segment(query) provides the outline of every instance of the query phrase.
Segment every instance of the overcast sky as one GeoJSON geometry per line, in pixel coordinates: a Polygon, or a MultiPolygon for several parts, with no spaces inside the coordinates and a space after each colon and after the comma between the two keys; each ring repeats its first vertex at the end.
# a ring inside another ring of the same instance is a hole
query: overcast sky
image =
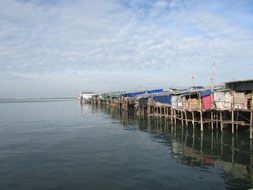
{"type": "Polygon", "coordinates": [[[115,90],[132,90],[156,88],[182,87],[194,85],[210,85],[211,64],[215,63],[215,71],[216,83],[233,80],[253,78],[253,1],[248,0],[146,0],[34,0],[0,0],[0,97],[37,97],[60,96],[75,96],[78,92],[83,90],[99,92],[107,92],[115,90]]]}

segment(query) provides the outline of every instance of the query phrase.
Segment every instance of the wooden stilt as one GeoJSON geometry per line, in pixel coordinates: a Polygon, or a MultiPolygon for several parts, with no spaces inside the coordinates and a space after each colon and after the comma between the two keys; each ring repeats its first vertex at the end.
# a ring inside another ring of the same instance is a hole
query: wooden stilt
{"type": "Polygon", "coordinates": [[[147,109],[147,115],[150,115],[150,106],[148,104],[147,109]]]}
{"type": "Polygon", "coordinates": [[[173,123],[173,109],[171,107],[170,113],[171,111],[170,120],[171,118],[171,123],[173,123]]]}
{"type": "Polygon", "coordinates": [[[188,112],[184,111],[185,116],[185,120],[186,126],[188,126],[188,122],[187,113],[188,112]]]}
{"type": "Polygon", "coordinates": [[[237,111],[236,114],[236,120],[237,122],[236,127],[236,131],[238,131],[239,125],[238,126],[239,116],[239,111],[237,111]]]}
{"type": "Polygon", "coordinates": [[[220,122],[221,132],[223,132],[223,116],[222,118],[223,115],[221,110],[220,112],[220,122]]]}
{"type": "Polygon", "coordinates": [[[253,143],[251,139],[250,144],[250,155],[251,165],[253,165],[253,154],[252,147],[253,147],[252,143],[253,143]]]}
{"type": "Polygon", "coordinates": [[[223,138],[224,134],[222,132],[221,135],[221,139],[220,137],[221,141],[220,139],[221,151],[220,149],[221,153],[221,157],[223,154],[223,144],[224,146],[223,138]]]}
{"type": "Polygon", "coordinates": [[[181,125],[184,126],[184,120],[183,115],[183,111],[180,111],[181,117],[181,125]]]}
{"type": "Polygon", "coordinates": [[[214,121],[212,120],[214,120],[213,111],[211,111],[211,129],[213,130],[214,125],[214,121]]]}
{"type": "Polygon", "coordinates": [[[173,126],[172,124],[170,128],[171,130],[171,137],[173,134],[173,126]]]}
{"type": "Polygon", "coordinates": [[[174,110],[174,124],[176,125],[177,120],[176,116],[177,118],[177,113],[176,112],[178,111],[174,110]]]}
{"type": "Polygon", "coordinates": [[[231,120],[232,124],[232,134],[234,134],[234,110],[232,110],[232,122],[231,120]]]}
{"type": "Polygon", "coordinates": [[[200,130],[203,131],[203,118],[202,105],[202,100],[200,95],[199,95],[200,109],[200,130]]]}
{"type": "Polygon", "coordinates": [[[250,139],[252,139],[253,133],[252,135],[253,131],[253,111],[251,111],[250,114],[250,139]]]}
{"type": "Polygon", "coordinates": [[[218,128],[218,123],[219,125],[218,121],[219,115],[218,117],[218,112],[216,112],[215,116],[216,128],[217,130],[218,128]]]}
{"type": "MultiPolygon", "coordinates": [[[[201,132],[201,144],[200,151],[201,155],[203,155],[203,134],[205,133],[201,132]]],[[[204,157],[202,157],[202,158],[203,158],[204,157]]]]}
{"type": "Polygon", "coordinates": [[[232,148],[231,146],[232,155],[231,156],[232,164],[234,164],[234,159],[235,161],[234,157],[235,159],[235,149],[234,136],[232,136],[232,148]]]}
{"type": "Polygon", "coordinates": [[[201,130],[203,133],[203,114],[201,109],[200,114],[200,120],[201,130]]]}
{"type": "Polygon", "coordinates": [[[234,92],[232,92],[232,113],[230,114],[232,114],[231,118],[232,122],[231,120],[232,124],[231,127],[232,125],[232,134],[234,134],[234,92]]]}
{"type": "Polygon", "coordinates": [[[184,138],[183,140],[184,136],[184,127],[183,124],[181,130],[182,138],[182,142],[184,142],[184,138]]]}
{"type": "Polygon", "coordinates": [[[191,114],[192,112],[192,123],[194,129],[195,127],[195,121],[194,112],[192,110],[191,114]]]}
{"type": "Polygon", "coordinates": [[[192,138],[193,138],[192,148],[194,149],[195,147],[195,130],[193,130],[192,138]]]}

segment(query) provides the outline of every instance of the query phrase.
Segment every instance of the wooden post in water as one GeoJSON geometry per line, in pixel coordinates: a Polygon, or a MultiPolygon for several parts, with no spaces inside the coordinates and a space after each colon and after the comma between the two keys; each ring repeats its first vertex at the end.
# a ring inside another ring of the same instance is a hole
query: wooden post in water
{"type": "Polygon", "coordinates": [[[178,111],[174,110],[174,123],[176,126],[177,118],[176,119],[177,116],[177,112],[178,111]]]}
{"type": "Polygon", "coordinates": [[[221,150],[220,149],[221,155],[222,156],[224,151],[223,150],[224,140],[223,142],[224,133],[221,133],[221,137],[220,140],[221,138],[220,142],[221,150]]]}
{"type": "Polygon", "coordinates": [[[203,133],[203,114],[201,110],[200,112],[200,120],[201,130],[203,133]]]}
{"type": "Polygon", "coordinates": [[[191,114],[192,112],[192,123],[194,129],[195,127],[195,121],[194,112],[192,110],[191,114]]]}
{"type": "Polygon", "coordinates": [[[170,112],[171,116],[170,114],[171,123],[172,125],[173,121],[173,109],[171,107],[170,110],[171,108],[170,112]]]}
{"type": "Polygon", "coordinates": [[[185,120],[186,126],[188,126],[188,122],[187,113],[188,112],[184,111],[185,116],[185,120]]]}
{"type": "Polygon", "coordinates": [[[211,109],[211,129],[213,130],[214,125],[214,121],[212,120],[214,120],[213,111],[211,109]]]}
{"type": "Polygon", "coordinates": [[[150,105],[147,105],[147,114],[149,117],[150,113],[150,105]]]}
{"type": "Polygon", "coordinates": [[[200,122],[201,128],[201,132],[203,132],[203,116],[202,107],[202,103],[201,96],[199,95],[200,109],[200,122]]]}
{"type": "Polygon", "coordinates": [[[218,118],[219,120],[218,111],[216,111],[215,117],[216,125],[216,129],[218,129],[218,120],[219,122],[218,118]]]}
{"type": "Polygon", "coordinates": [[[223,115],[221,110],[220,112],[220,122],[221,132],[223,132],[223,116],[222,118],[223,115]]]}
{"type": "Polygon", "coordinates": [[[252,140],[250,140],[250,155],[251,165],[253,165],[253,157],[252,144],[252,140]]]}
{"type": "Polygon", "coordinates": [[[232,121],[231,120],[232,124],[232,126],[231,124],[232,128],[232,134],[234,134],[234,92],[232,92],[232,114],[231,112],[232,115],[232,119],[231,117],[232,121]]]}
{"type": "Polygon", "coordinates": [[[250,114],[250,139],[252,139],[253,138],[252,134],[253,136],[252,132],[253,134],[253,112],[251,109],[250,114]]]}
{"type": "Polygon", "coordinates": [[[232,134],[234,134],[234,110],[232,108],[232,134]]]}
{"type": "Polygon", "coordinates": [[[234,140],[234,136],[232,136],[232,146],[231,150],[232,152],[232,156],[231,161],[232,159],[232,163],[234,166],[235,156],[235,147],[234,149],[235,145],[234,140]]]}
{"type": "Polygon", "coordinates": [[[180,110],[181,116],[181,123],[183,127],[184,125],[184,123],[183,112],[184,111],[180,110]]]}
{"type": "Polygon", "coordinates": [[[192,133],[192,139],[193,137],[192,142],[192,147],[194,150],[195,146],[195,130],[193,130],[192,133]]]}
{"type": "Polygon", "coordinates": [[[252,122],[253,118],[253,89],[252,91],[251,99],[250,112],[250,139],[252,139],[253,125],[253,120],[252,122]]]}
{"type": "MultiPolygon", "coordinates": [[[[203,133],[201,133],[201,138],[200,136],[201,140],[200,148],[201,150],[200,151],[202,156],[203,153],[203,133]]],[[[203,158],[204,157],[202,157],[202,158],[203,158]]]]}
{"type": "Polygon", "coordinates": [[[236,114],[237,115],[236,118],[237,123],[236,124],[236,131],[238,131],[239,125],[238,126],[239,116],[239,111],[237,111],[236,114]]]}

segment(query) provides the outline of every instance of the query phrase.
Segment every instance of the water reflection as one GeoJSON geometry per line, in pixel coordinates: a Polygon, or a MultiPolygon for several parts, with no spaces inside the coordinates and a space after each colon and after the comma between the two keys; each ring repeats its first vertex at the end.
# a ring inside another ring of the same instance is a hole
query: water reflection
{"type": "Polygon", "coordinates": [[[180,163],[183,164],[205,170],[205,168],[214,167],[220,170],[220,175],[223,177],[228,189],[250,189],[253,185],[253,171],[252,162],[253,164],[252,143],[246,133],[237,133],[234,135],[227,131],[222,133],[218,130],[213,131],[209,128],[204,129],[206,130],[202,134],[198,128],[193,129],[192,126],[181,126],[179,125],[175,126],[171,125],[169,121],[163,118],[153,118],[136,115],[134,112],[125,112],[103,106],[98,108],[93,107],[94,111],[98,109],[103,112],[109,114],[111,118],[121,122],[125,129],[132,130],[139,130],[149,132],[152,138],[158,139],[157,142],[164,143],[171,146],[171,156],[180,163]]]}

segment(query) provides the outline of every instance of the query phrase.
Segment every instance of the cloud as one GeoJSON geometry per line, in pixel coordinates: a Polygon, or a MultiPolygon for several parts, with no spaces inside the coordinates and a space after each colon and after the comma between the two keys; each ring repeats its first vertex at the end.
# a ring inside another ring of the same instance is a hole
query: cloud
{"type": "Polygon", "coordinates": [[[107,78],[107,86],[113,90],[122,87],[130,88],[130,83],[134,88],[144,84],[147,88],[162,84],[167,86],[174,85],[191,85],[191,76],[195,75],[198,83],[208,84],[211,65],[215,61],[217,72],[217,83],[234,78],[248,78],[252,77],[249,71],[253,69],[252,59],[253,51],[253,31],[252,27],[253,21],[252,10],[248,8],[251,2],[247,1],[240,2],[236,1],[213,1],[209,2],[193,0],[154,0],[150,1],[138,0],[129,1],[123,0],[102,0],[84,1],[79,0],[71,1],[11,0],[0,2],[0,81],[7,82],[13,80],[18,80],[23,77],[23,84],[30,80],[46,76],[57,86],[59,82],[56,76],[61,77],[67,76],[76,84],[77,75],[89,76],[90,80],[83,78],[83,87],[92,83],[94,90],[101,90],[100,79],[107,78]]]}

